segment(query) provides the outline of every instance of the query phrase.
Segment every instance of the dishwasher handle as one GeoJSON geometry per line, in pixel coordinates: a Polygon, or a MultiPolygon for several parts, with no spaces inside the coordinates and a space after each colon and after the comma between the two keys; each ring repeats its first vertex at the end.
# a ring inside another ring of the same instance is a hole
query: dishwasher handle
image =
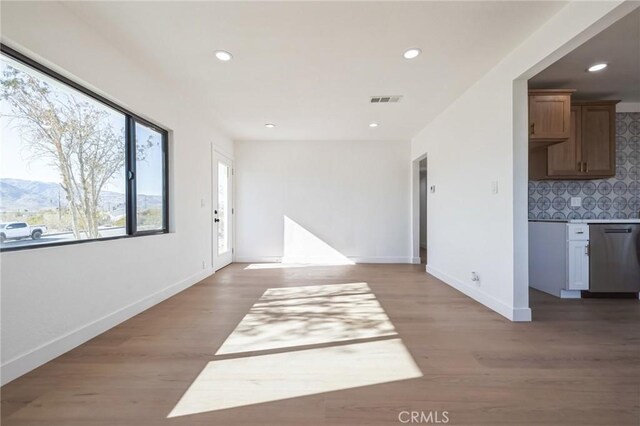
{"type": "Polygon", "coordinates": [[[606,229],[605,228],[604,233],[614,234],[612,233],[632,233],[632,229],[630,228],[608,228],[610,229],[606,229]]]}

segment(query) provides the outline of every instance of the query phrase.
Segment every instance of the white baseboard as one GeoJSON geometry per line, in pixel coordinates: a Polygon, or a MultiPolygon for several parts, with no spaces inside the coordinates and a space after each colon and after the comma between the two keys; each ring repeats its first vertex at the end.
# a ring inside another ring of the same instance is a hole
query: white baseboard
{"type": "Polygon", "coordinates": [[[356,263],[387,264],[413,264],[417,258],[419,264],[419,258],[407,257],[350,257],[348,258],[356,263]]]}
{"type": "Polygon", "coordinates": [[[512,316],[509,320],[516,322],[531,322],[532,320],[532,313],[531,308],[513,308],[512,311],[512,316]]]}
{"type": "Polygon", "coordinates": [[[282,259],[281,257],[271,256],[236,256],[234,260],[237,263],[280,263],[282,259]]]}
{"type": "Polygon", "coordinates": [[[560,292],[560,298],[565,299],[581,299],[582,297],[582,292],[579,290],[569,290],[561,289],[560,292]]]}
{"type": "MultiPolygon", "coordinates": [[[[285,258],[274,256],[237,256],[234,262],[241,263],[288,263],[311,264],[332,264],[333,259],[319,258],[308,258],[304,257],[296,258],[285,258]]],[[[347,257],[347,259],[357,264],[364,264],[368,263],[375,264],[411,264],[420,263],[420,257],[347,257]]]]}
{"type": "Polygon", "coordinates": [[[525,322],[531,321],[531,308],[515,308],[506,304],[492,296],[473,286],[465,283],[427,264],[426,271],[430,274],[459,291],[475,300],[503,316],[512,321],[525,322]]]}
{"type": "Polygon", "coordinates": [[[210,276],[214,273],[213,269],[209,268],[195,274],[179,282],[169,286],[140,300],[78,328],[64,335],[54,339],[28,352],[18,356],[2,364],[0,368],[0,383],[3,385],[25,374],[84,343],[123,322],[210,276]]]}

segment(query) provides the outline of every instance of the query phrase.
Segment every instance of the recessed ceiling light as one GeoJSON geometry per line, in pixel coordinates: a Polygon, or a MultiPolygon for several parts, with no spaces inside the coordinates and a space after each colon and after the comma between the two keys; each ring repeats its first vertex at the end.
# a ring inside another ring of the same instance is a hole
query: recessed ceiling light
{"type": "Polygon", "coordinates": [[[265,127],[270,128],[275,128],[276,126],[276,125],[271,123],[267,123],[266,125],[265,123],[265,127]]]}
{"type": "Polygon", "coordinates": [[[421,53],[421,49],[417,48],[409,48],[411,49],[407,49],[403,54],[403,57],[406,59],[413,59],[420,55],[421,53]]]}
{"type": "Polygon", "coordinates": [[[374,128],[379,126],[379,124],[375,122],[371,122],[369,125],[369,127],[374,128]]]}
{"type": "Polygon", "coordinates": [[[591,72],[596,72],[602,70],[608,66],[608,64],[606,63],[597,63],[599,64],[595,64],[588,68],[588,71],[591,72]]]}
{"type": "Polygon", "coordinates": [[[226,51],[222,50],[216,50],[215,53],[216,58],[222,61],[229,61],[233,58],[232,54],[226,51]]]}

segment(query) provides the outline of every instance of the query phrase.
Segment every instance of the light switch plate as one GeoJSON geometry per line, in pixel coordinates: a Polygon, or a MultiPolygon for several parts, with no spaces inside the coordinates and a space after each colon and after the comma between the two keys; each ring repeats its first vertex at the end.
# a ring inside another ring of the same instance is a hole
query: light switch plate
{"type": "Polygon", "coordinates": [[[581,197],[571,197],[570,202],[571,207],[581,207],[581,203],[582,199],[581,197]]]}
{"type": "Polygon", "coordinates": [[[436,186],[434,185],[433,184],[430,188],[430,192],[433,193],[437,192],[436,191],[436,186]]]}

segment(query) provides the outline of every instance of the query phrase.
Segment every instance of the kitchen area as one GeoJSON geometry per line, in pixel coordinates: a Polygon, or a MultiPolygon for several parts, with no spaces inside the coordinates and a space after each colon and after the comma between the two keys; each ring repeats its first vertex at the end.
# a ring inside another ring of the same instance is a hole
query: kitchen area
{"type": "Polygon", "coordinates": [[[529,283],[531,288],[559,298],[637,298],[640,291],[640,10],[636,10],[583,44],[529,80],[529,173],[528,196],[529,236],[529,283]]]}

